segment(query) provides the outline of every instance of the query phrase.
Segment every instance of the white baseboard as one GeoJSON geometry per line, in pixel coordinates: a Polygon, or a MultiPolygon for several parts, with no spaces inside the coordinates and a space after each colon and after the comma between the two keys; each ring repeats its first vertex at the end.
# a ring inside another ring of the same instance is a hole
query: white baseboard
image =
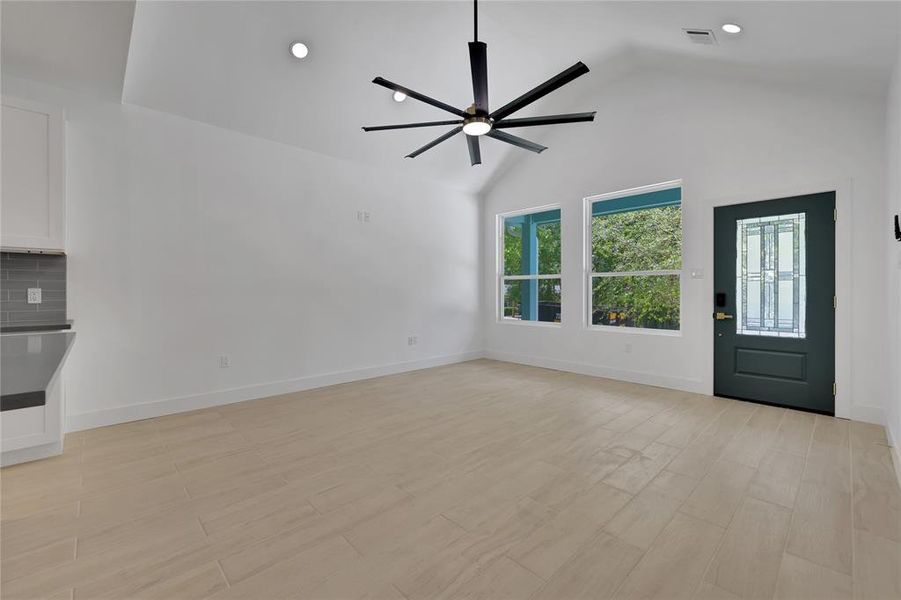
{"type": "Polygon", "coordinates": [[[485,358],[514,363],[586,375],[655,386],[702,394],[707,393],[703,381],[695,379],[661,375],[640,371],[633,371],[599,365],[593,365],[525,355],[493,351],[489,350],[484,353],[485,358]]]}
{"type": "Polygon", "coordinates": [[[850,418],[851,420],[875,424],[881,425],[885,426],[885,419],[883,407],[860,405],[852,405],[850,418]]]}
{"type": "Polygon", "coordinates": [[[179,397],[70,415],[66,419],[66,431],[72,432],[211,407],[334,385],[473,360],[485,356],[480,350],[452,355],[432,357],[424,359],[304,377],[296,379],[254,385],[193,395],[179,397]]]}
{"type": "Polygon", "coordinates": [[[3,452],[0,458],[0,466],[4,467],[26,462],[47,458],[61,454],[63,449],[62,441],[53,443],[7,451],[3,452]]]}

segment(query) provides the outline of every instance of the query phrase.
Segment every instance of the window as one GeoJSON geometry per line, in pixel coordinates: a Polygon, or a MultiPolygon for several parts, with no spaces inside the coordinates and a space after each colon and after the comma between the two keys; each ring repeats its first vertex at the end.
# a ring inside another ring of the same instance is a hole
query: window
{"type": "Polygon", "coordinates": [[[501,271],[499,279],[500,299],[500,319],[508,321],[531,321],[561,323],[561,213],[560,208],[528,213],[503,216],[499,218],[501,271]]]}
{"type": "Polygon", "coordinates": [[[738,220],[736,233],[737,279],[736,284],[737,334],[756,335],[805,338],[806,288],[806,213],[784,215],[738,220]]]}
{"type": "Polygon", "coordinates": [[[589,321],[591,325],[667,330],[680,330],[680,299],[682,255],[681,192],[680,181],[588,198],[588,208],[590,212],[588,236],[590,308],[589,321]]]}

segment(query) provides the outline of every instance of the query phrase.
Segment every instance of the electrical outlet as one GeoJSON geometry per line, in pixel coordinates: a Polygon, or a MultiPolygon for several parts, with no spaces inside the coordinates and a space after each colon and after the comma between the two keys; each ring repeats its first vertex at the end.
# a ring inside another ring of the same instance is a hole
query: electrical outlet
{"type": "Polygon", "coordinates": [[[410,336],[408,336],[408,345],[411,346],[418,345],[418,336],[414,335],[410,336]]]}
{"type": "Polygon", "coordinates": [[[27,304],[42,304],[42,288],[27,288],[27,304]]]}
{"type": "Polygon", "coordinates": [[[219,367],[222,368],[229,368],[230,366],[230,356],[228,355],[220,355],[219,358],[219,367]]]}
{"type": "Polygon", "coordinates": [[[365,223],[369,223],[371,219],[371,215],[369,211],[358,210],[356,213],[356,218],[358,222],[365,223]]]}

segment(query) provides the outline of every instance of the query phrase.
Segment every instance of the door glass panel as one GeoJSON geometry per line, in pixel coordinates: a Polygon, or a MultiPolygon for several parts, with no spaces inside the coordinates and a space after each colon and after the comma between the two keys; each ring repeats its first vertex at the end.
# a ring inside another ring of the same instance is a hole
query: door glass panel
{"type": "Polygon", "coordinates": [[[736,288],[737,334],[756,335],[805,338],[806,286],[806,252],[805,213],[790,214],[737,220],[736,235],[737,256],[736,273],[736,288]]]}

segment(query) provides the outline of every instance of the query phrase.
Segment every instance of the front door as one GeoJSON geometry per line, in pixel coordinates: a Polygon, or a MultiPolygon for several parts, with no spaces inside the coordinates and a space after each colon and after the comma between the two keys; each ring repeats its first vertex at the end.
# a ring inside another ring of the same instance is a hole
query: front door
{"type": "Polygon", "coordinates": [[[714,208],[714,394],[834,415],[835,193],[831,192],[714,208]]]}

